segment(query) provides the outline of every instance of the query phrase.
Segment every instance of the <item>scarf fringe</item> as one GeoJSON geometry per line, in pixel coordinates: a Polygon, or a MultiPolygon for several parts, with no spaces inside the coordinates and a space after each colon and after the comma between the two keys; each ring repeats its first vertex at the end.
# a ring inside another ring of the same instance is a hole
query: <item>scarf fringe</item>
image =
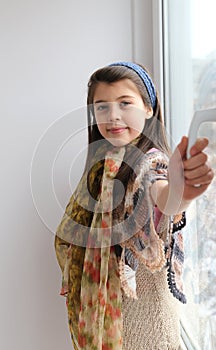
{"type": "Polygon", "coordinates": [[[125,249],[123,248],[121,257],[119,263],[119,273],[121,285],[122,289],[127,297],[135,299],[138,299],[136,291],[136,271],[135,271],[127,265],[125,263],[125,249]]]}

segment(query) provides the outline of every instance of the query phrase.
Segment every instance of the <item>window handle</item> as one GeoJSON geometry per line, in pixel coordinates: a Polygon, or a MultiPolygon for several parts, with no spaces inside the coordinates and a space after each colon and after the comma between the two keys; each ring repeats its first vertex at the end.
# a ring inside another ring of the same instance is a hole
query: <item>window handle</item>
{"type": "Polygon", "coordinates": [[[190,149],[195,143],[197,138],[198,130],[201,124],[205,122],[216,122],[216,108],[212,108],[212,109],[203,110],[199,110],[195,112],[190,125],[188,136],[189,139],[188,143],[187,154],[187,158],[190,158],[190,149]]]}

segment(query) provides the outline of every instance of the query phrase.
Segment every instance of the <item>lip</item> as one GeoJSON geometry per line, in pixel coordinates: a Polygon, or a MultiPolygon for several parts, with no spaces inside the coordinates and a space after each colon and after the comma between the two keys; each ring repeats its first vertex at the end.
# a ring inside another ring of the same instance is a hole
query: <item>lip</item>
{"type": "Polygon", "coordinates": [[[109,132],[113,134],[118,134],[123,132],[128,129],[127,128],[127,127],[114,127],[116,128],[112,128],[108,129],[109,132]]]}

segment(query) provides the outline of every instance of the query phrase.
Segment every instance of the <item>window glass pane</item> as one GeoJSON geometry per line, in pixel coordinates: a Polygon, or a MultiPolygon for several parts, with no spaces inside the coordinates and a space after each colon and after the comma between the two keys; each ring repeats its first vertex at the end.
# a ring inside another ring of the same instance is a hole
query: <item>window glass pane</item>
{"type": "MultiPolygon", "coordinates": [[[[165,89],[166,96],[166,112],[170,120],[173,149],[182,136],[187,134],[191,118],[195,110],[211,108],[216,108],[216,22],[215,18],[216,10],[216,0],[169,0],[164,2],[165,26],[165,55],[165,72],[167,85],[165,89]]],[[[189,349],[210,350],[216,349],[216,228],[215,224],[216,210],[216,180],[207,191],[190,208],[188,212],[188,224],[185,233],[186,260],[184,277],[188,299],[187,305],[182,307],[182,324],[188,339],[187,347],[189,349]]],[[[216,169],[216,123],[211,123],[202,124],[199,130],[199,135],[208,136],[210,143],[207,151],[212,166],[216,169]]]]}

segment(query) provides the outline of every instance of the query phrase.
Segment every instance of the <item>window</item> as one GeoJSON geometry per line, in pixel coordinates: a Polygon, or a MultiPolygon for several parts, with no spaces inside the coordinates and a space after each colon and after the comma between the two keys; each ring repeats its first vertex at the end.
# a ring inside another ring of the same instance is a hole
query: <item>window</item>
{"type": "MultiPolygon", "coordinates": [[[[216,2],[212,0],[170,0],[162,1],[164,56],[164,104],[168,130],[173,149],[179,141],[182,135],[187,134],[191,118],[196,109],[216,108],[216,41],[215,37],[216,29],[215,15],[216,11],[216,2]]],[[[182,336],[187,349],[206,350],[216,349],[216,227],[215,223],[216,203],[215,199],[216,191],[216,181],[214,181],[208,191],[204,194],[190,207],[187,217],[188,224],[185,233],[185,242],[186,256],[184,277],[188,302],[182,309],[182,336]]],[[[211,165],[216,169],[216,123],[204,123],[199,130],[199,135],[208,136],[210,143],[207,151],[210,158],[211,165]]]]}

